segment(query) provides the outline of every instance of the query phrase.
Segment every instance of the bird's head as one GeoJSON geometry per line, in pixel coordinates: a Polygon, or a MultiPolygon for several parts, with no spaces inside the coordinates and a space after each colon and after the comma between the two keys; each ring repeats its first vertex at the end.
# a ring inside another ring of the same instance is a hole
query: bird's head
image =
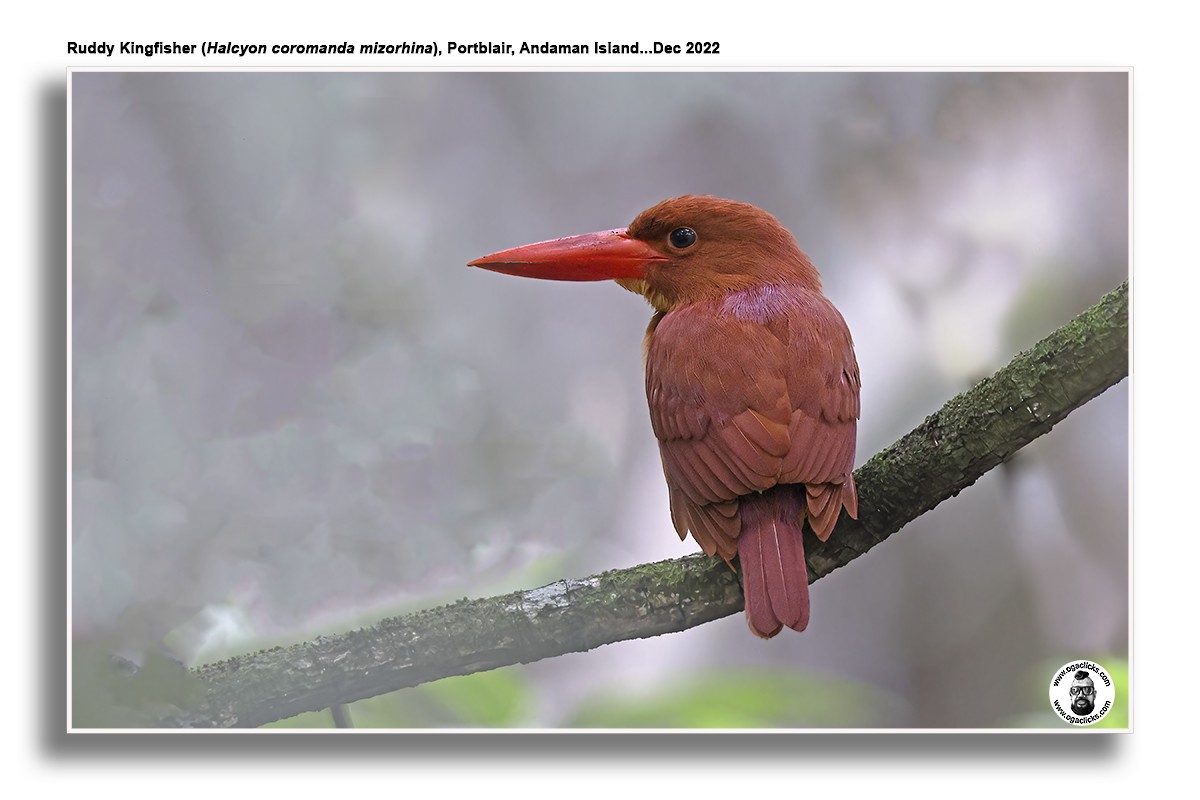
{"type": "Polygon", "coordinates": [[[519,276],[571,281],[614,280],[620,285],[644,296],[660,311],[703,300],[718,299],[739,291],[772,284],[793,284],[820,291],[819,275],[790,234],[772,215],[750,204],[704,196],[684,196],[663,201],[639,214],[628,228],[589,233],[517,247],[474,260],[468,265],[519,276]]]}

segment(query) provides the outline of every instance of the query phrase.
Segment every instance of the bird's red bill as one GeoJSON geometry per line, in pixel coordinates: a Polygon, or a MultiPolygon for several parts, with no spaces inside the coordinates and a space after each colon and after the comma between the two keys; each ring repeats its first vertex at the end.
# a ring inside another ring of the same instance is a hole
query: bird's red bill
{"type": "Polygon", "coordinates": [[[624,228],[578,235],[530,244],[494,253],[472,261],[468,265],[517,276],[566,281],[592,281],[616,279],[644,279],[646,265],[652,261],[665,260],[664,256],[644,242],[630,237],[624,228]]]}

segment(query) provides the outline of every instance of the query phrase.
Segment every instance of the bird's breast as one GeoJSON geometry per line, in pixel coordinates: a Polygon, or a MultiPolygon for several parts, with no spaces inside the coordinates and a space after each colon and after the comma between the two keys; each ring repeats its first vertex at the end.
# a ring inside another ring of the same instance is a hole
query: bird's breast
{"type": "Polygon", "coordinates": [[[790,307],[794,306],[797,300],[795,288],[772,285],[764,285],[728,294],[720,306],[720,313],[731,315],[742,321],[763,324],[786,314],[790,307]]]}

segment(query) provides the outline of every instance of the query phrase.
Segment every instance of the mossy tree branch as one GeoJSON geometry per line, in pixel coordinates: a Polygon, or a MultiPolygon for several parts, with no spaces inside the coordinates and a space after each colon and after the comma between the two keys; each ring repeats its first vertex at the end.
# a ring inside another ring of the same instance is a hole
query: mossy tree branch
{"type": "MultiPolygon", "coordinates": [[[[450,605],[384,620],[373,627],[249,654],[199,668],[192,673],[204,685],[205,697],[200,707],[164,720],[162,724],[202,727],[256,726],[307,711],[318,710],[449,676],[462,675],[589,649],[612,642],[679,631],[741,611],[744,604],[736,577],[722,562],[697,555],[553,583],[540,588],[450,605]]],[[[859,494],[859,520],[843,517],[827,543],[805,542],[810,576],[814,581],[853,560],[914,519],[960,491],[1128,373],[1128,286],[1124,283],[1097,304],[969,390],[953,398],[910,433],[875,456],[855,473],[859,494]]]]}

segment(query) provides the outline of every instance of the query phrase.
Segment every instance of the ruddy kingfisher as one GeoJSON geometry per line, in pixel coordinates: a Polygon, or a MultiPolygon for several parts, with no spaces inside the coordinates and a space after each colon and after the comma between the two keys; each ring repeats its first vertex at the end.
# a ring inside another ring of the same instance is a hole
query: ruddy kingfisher
{"type": "Polygon", "coordinates": [[[820,541],[828,539],[842,510],[857,518],[857,498],[853,474],[861,380],[850,333],[840,313],[822,293],[819,274],[790,233],[772,215],[750,204],[706,196],[685,196],[663,201],[639,214],[627,228],[577,235],[508,249],[474,260],[469,265],[518,276],[571,281],[610,280],[645,297],[655,309],[644,340],[646,387],[652,429],[658,440],[669,495],[671,521],[682,540],[690,533],[705,553],[740,567],[748,625],[757,636],[770,639],[786,625],[800,632],[809,624],[809,594],[802,531],[806,521],[820,541]]]}

